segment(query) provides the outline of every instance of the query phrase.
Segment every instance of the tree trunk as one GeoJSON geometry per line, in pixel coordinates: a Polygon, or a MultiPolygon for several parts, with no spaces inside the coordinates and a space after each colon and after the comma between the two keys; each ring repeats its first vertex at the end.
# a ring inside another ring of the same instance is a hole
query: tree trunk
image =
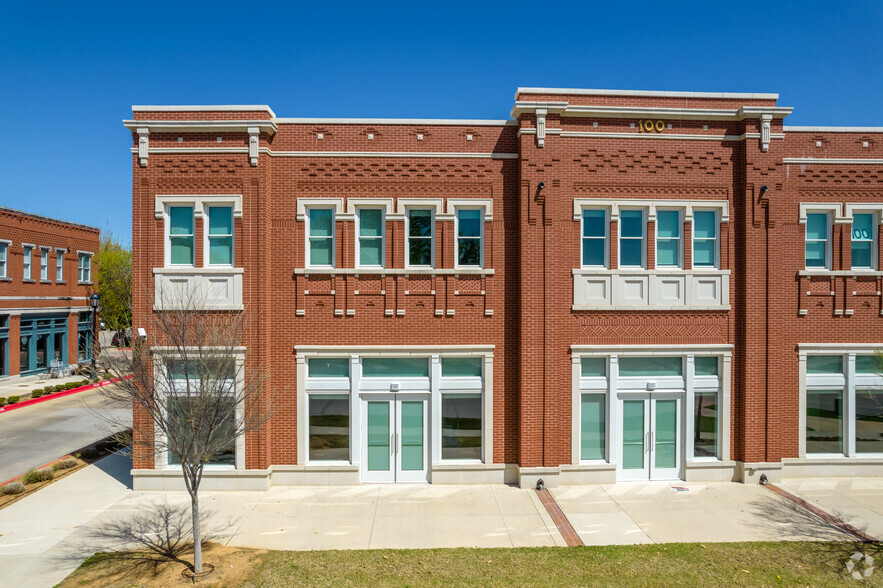
{"type": "Polygon", "coordinates": [[[194,570],[197,574],[202,572],[202,560],[201,541],[199,529],[199,510],[198,497],[196,492],[191,493],[192,509],[192,523],[193,531],[194,553],[194,570]]]}

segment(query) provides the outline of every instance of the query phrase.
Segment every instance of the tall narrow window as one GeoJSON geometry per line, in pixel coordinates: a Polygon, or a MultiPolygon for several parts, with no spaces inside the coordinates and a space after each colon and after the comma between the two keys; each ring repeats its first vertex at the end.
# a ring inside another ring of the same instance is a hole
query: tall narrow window
{"type": "Polygon", "coordinates": [[[829,268],[828,258],[829,218],[827,213],[807,213],[805,245],[805,259],[807,268],[829,268]]]}
{"type": "Polygon", "coordinates": [[[45,248],[41,248],[40,253],[40,277],[41,281],[48,281],[49,277],[49,249],[45,248]]]}
{"type": "Polygon", "coordinates": [[[0,243],[0,278],[8,278],[8,243],[0,243]]]}
{"type": "Polygon", "coordinates": [[[645,251],[644,236],[645,231],[644,214],[643,210],[622,210],[620,214],[620,267],[644,267],[644,255],[645,251]]]}
{"type": "Polygon", "coordinates": [[[875,239],[874,214],[870,213],[856,213],[853,217],[851,251],[851,264],[853,269],[872,269],[874,264],[874,243],[875,239]]]}
{"type": "Polygon", "coordinates": [[[463,267],[483,267],[483,248],[482,244],[483,226],[483,211],[476,209],[457,209],[457,265],[463,267]]]}
{"type": "Polygon", "coordinates": [[[694,396],[694,457],[717,457],[718,405],[718,392],[696,392],[694,396]]]}
{"type": "Polygon", "coordinates": [[[482,400],[479,394],[443,394],[441,405],[441,457],[445,460],[480,460],[482,456],[482,400]]]}
{"type": "Polygon", "coordinates": [[[327,208],[314,208],[309,210],[308,221],[308,233],[309,237],[308,248],[308,266],[333,267],[334,217],[334,210],[327,208]]]}
{"type": "Polygon", "coordinates": [[[350,438],[349,397],[345,395],[310,395],[309,400],[309,460],[314,461],[350,461],[350,438]]]}
{"type": "Polygon", "coordinates": [[[56,250],[56,282],[62,282],[64,278],[63,274],[64,258],[65,250],[56,250]]]}
{"type": "Polygon", "coordinates": [[[28,280],[32,279],[32,254],[33,248],[32,246],[24,245],[23,248],[23,279],[28,280]]]}
{"type": "Polygon", "coordinates": [[[380,209],[359,208],[358,213],[358,253],[357,266],[383,267],[385,262],[384,249],[384,211],[380,209]]]}
{"type": "Polygon", "coordinates": [[[78,282],[85,283],[91,282],[91,255],[87,253],[79,253],[78,258],[78,282]]]}
{"type": "Polygon", "coordinates": [[[194,265],[194,211],[192,206],[174,206],[169,208],[169,222],[168,235],[170,251],[169,256],[170,265],[194,265]]]}
{"type": "Polygon", "coordinates": [[[607,257],[607,231],[608,227],[606,210],[600,209],[584,209],[582,216],[583,227],[582,238],[582,267],[596,267],[601,268],[606,267],[607,257]]]}
{"type": "Polygon", "coordinates": [[[415,267],[434,267],[433,244],[434,231],[433,214],[432,209],[408,209],[407,219],[408,223],[408,265],[415,267]]]}
{"type": "Polygon", "coordinates": [[[656,266],[674,268],[681,266],[681,227],[680,212],[676,210],[658,210],[657,215],[656,230],[656,266]]]}
{"type": "Polygon", "coordinates": [[[806,453],[843,454],[843,390],[808,390],[806,398],[806,453]]]}
{"type": "Polygon", "coordinates": [[[718,230],[717,213],[713,211],[694,211],[693,220],[693,266],[710,268],[717,267],[718,252],[717,237],[718,230]]]}
{"type": "Polygon", "coordinates": [[[580,429],[581,438],[580,459],[585,460],[602,460],[606,458],[606,417],[605,394],[581,394],[581,401],[580,429]]]}
{"type": "Polygon", "coordinates": [[[208,249],[208,265],[214,265],[233,266],[233,208],[228,206],[210,206],[208,210],[208,229],[207,233],[208,249]]]}

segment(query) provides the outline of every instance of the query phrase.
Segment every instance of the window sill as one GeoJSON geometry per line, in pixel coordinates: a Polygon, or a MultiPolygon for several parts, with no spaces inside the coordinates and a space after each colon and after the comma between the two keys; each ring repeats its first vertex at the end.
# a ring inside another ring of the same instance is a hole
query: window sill
{"type": "Polygon", "coordinates": [[[51,285],[53,282],[49,280],[45,280],[41,279],[40,282],[40,284],[51,285]]]}
{"type": "Polygon", "coordinates": [[[798,271],[798,275],[802,277],[816,277],[861,276],[871,276],[878,277],[883,276],[883,271],[873,270],[839,270],[815,269],[807,269],[798,271]]]}
{"type": "Polygon", "coordinates": [[[0,282],[12,282],[12,279],[8,277],[0,277],[0,282]]]}
{"type": "Polygon", "coordinates": [[[78,280],[77,285],[93,285],[93,283],[92,281],[82,282],[84,281],[79,281],[78,280]]]}
{"type": "Polygon", "coordinates": [[[609,269],[603,268],[581,268],[572,270],[572,275],[582,275],[587,273],[591,273],[607,275],[649,275],[658,273],[668,275],[685,275],[701,273],[701,274],[722,275],[731,275],[731,270],[722,270],[715,268],[696,268],[692,269],[672,268],[662,268],[650,269],[629,267],[627,268],[609,269]]]}
{"type": "Polygon", "coordinates": [[[59,280],[55,282],[55,283],[59,285],[66,285],[67,282],[63,280],[59,280]]]}
{"type": "Polygon", "coordinates": [[[22,283],[28,284],[32,284],[36,283],[36,281],[32,279],[24,279],[23,278],[22,283]]]}
{"type": "Polygon", "coordinates": [[[172,266],[170,267],[158,267],[153,269],[154,275],[194,275],[217,274],[243,274],[245,269],[241,267],[225,266],[212,266],[206,267],[184,266],[172,266]]]}
{"type": "Polygon", "coordinates": [[[430,269],[404,268],[369,269],[365,268],[324,268],[309,267],[305,268],[296,268],[294,272],[297,275],[324,274],[359,275],[448,275],[494,275],[494,269],[476,269],[454,268],[430,269]]]}

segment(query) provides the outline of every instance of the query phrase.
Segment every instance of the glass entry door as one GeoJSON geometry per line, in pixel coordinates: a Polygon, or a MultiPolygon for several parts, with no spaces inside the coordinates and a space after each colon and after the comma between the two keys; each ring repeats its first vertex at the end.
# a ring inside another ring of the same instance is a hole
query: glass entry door
{"type": "Polygon", "coordinates": [[[619,480],[669,480],[681,478],[682,444],[682,393],[652,393],[632,394],[620,394],[620,412],[622,420],[621,438],[622,442],[618,476],[619,480]]]}
{"type": "Polygon", "coordinates": [[[367,482],[428,482],[428,446],[427,442],[428,418],[427,409],[429,396],[421,394],[391,394],[375,395],[363,395],[362,404],[361,443],[362,447],[361,464],[361,480],[367,482]]]}

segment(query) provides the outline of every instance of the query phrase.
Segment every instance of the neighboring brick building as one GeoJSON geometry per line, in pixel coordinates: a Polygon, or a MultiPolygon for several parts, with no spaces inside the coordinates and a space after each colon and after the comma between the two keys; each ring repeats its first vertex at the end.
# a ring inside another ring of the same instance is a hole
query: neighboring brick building
{"type": "Polygon", "coordinates": [[[99,248],[99,230],[95,228],[0,207],[0,381],[49,372],[52,360],[59,360],[68,365],[90,361],[93,353],[92,328],[92,310],[87,299],[97,287],[94,277],[96,268],[92,261],[99,248]]]}
{"type": "MultiPolygon", "coordinates": [[[[289,400],[262,431],[236,440],[228,461],[206,472],[210,487],[264,487],[269,484],[429,481],[434,483],[517,482],[523,485],[591,483],[641,479],[746,480],[799,475],[880,475],[883,471],[883,394],[873,355],[883,344],[880,228],[883,215],[883,132],[880,128],[783,127],[791,108],[777,106],[777,95],[539,89],[518,89],[510,120],[279,119],[267,106],[133,107],[133,223],[133,277],[161,293],[181,284],[206,294],[206,310],[254,310],[257,346],[250,359],[289,400]]],[[[161,453],[136,454],[136,484],[144,488],[173,487],[180,476],[161,453]]],[[[134,326],[147,325],[155,302],[135,288],[134,326]]]]}

